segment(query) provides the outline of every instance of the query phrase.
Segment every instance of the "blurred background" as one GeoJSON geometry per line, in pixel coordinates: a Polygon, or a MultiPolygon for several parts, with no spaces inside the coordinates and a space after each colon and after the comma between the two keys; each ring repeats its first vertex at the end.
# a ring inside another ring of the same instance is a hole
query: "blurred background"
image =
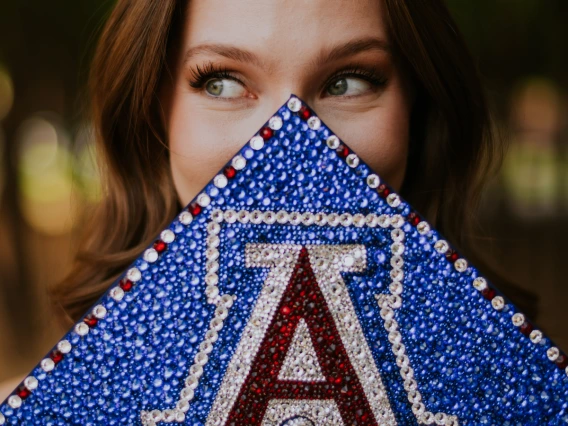
{"type": "MultiPolygon", "coordinates": [[[[99,29],[113,2],[106,0],[32,0],[18,1],[0,0],[0,381],[29,371],[63,333],[50,310],[46,289],[65,276],[77,241],[75,232],[81,213],[97,202],[100,194],[95,166],[92,133],[83,113],[85,103],[84,88],[90,59],[99,29]]],[[[563,349],[568,351],[568,327],[563,326],[568,316],[568,279],[566,275],[568,224],[568,56],[564,47],[568,37],[568,0],[448,0],[449,5],[477,60],[487,86],[500,130],[510,141],[510,147],[499,176],[491,182],[484,197],[480,219],[485,235],[476,242],[511,281],[520,287],[539,295],[537,324],[563,349]]]]}

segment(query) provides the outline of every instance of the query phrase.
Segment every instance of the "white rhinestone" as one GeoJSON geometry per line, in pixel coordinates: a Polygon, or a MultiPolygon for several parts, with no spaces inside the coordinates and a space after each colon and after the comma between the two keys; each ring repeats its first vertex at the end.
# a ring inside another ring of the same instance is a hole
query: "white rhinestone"
{"type": "Polygon", "coordinates": [[[199,378],[200,377],[201,377],[203,373],[203,369],[202,366],[198,365],[192,365],[190,368],[190,374],[191,374],[199,378]]]}
{"type": "Polygon", "coordinates": [[[370,174],[367,178],[366,180],[367,184],[370,188],[377,188],[380,184],[380,178],[375,174],[370,174]]]}
{"type": "Polygon", "coordinates": [[[46,358],[42,360],[40,364],[41,368],[46,372],[50,372],[53,370],[55,366],[54,361],[49,358],[46,358]]]}
{"type": "Polygon", "coordinates": [[[237,220],[241,223],[245,224],[249,222],[250,221],[250,217],[249,212],[245,210],[241,210],[237,215],[237,220]]]}
{"type": "Polygon", "coordinates": [[[1,412],[0,415],[0,425],[4,425],[5,423],[5,418],[3,414],[1,412]]]}
{"type": "Polygon", "coordinates": [[[477,277],[473,282],[473,287],[479,291],[480,291],[484,290],[487,286],[487,281],[482,277],[477,277]]]}
{"type": "Polygon", "coordinates": [[[568,376],[568,365],[565,370],[565,371],[568,376]]]}
{"type": "Polygon", "coordinates": [[[355,214],[353,217],[353,224],[357,227],[362,227],[364,226],[366,222],[366,218],[364,215],[360,214],[355,214]]]}
{"type": "Polygon", "coordinates": [[[13,395],[8,398],[8,404],[11,408],[16,409],[20,407],[22,403],[22,402],[21,398],[17,395],[13,395]]]}
{"type": "Polygon", "coordinates": [[[419,233],[419,234],[424,235],[429,233],[431,229],[428,223],[424,221],[423,221],[419,223],[418,222],[417,229],[419,233]]]}
{"type": "Polygon", "coordinates": [[[187,400],[183,400],[183,399],[176,403],[176,408],[182,412],[186,412],[188,411],[190,406],[187,400]]]}
{"type": "Polygon", "coordinates": [[[403,244],[399,243],[393,243],[391,246],[391,252],[395,255],[399,255],[399,256],[403,254],[405,248],[403,244]]]}
{"type": "Polygon", "coordinates": [[[371,213],[366,216],[365,221],[366,225],[372,228],[376,227],[378,223],[378,216],[374,214],[371,213]]]}
{"type": "Polygon", "coordinates": [[[266,211],[265,213],[264,211],[262,218],[264,223],[269,224],[269,225],[275,223],[276,221],[276,215],[274,212],[270,211],[266,211]]]}
{"type": "Polygon", "coordinates": [[[390,276],[393,281],[401,281],[403,277],[403,271],[399,269],[392,269],[390,273],[390,276]]]}
{"type": "Polygon", "coordinates": [[[360,161],[357,155],[352,153],[347,156],[346,159],[347,164],[351,167],[354,168],[358,166],[360,161]]]}
{"type": "Polygon", "coordinates": [[[517,313],[512,316],[512,321],[514,325],[518,327],[524,324],[525,322],[525,318],[523,314],[521,313],[517,313]]]}
{"type": "Polygon", "coordinates": [[[221,228],[219,224],[215,222],[210,222],[207,226],[207,230],[209,234],[215,234],[215,235],[219,233],[221,228]]]}
{"type": "Polygon", "coordinates": [[[443,413],[436,413],[434,417],[435,417],[435,421],[437,425],[444,426],[446,423],[446,419],[447,421],[446,415],[443,413]]]}
{"type": "Polygon", "coordinates": [[[227,318],[228,314],[228,311],[226,307],[222,305],[220,306],[218,306],[215,311],[215,316],[221,319],[223,319],[227,318]]]}
{"type": "Polygon", "coordinates": [[[387,202],[390,206],[394,208],[398,207],[401,203],[400,198],[396,193],[392,193],[387,196],[387,202]]]}
{"type": "Polygon", "coordinates": [[[293,225],[298,225],[302,220],[302,215],[298,212],[291,212],[289,215],[289,222],[293,225]]]}
{"type": "Polygon", "coordinates": [[[339,220],[343,227],[344,226],[349,226],[352,224],[353,220],[353,219],[352,215],[348,213],[343,213],[339,218],[339,220]]]}
{"type": "Polygon", "coordinates": [[[391,216],[391,225],[395,228],[399,228],[403,226],[405,221],[404,222],[404,218],[400,215],[398,214],[391,216]]]}
{"type": "Polygon", "coordinates": [[[555,347],[552,347],[547,350],[547,357],[548,357],[550,361],[556,361],[558,358],[560,354],[560,353],[559,349],[555,347]]]}
{"type": "Polygon", "coordinates": [[[285,211],[283,210],[279,210],[276,215],[276,219],[278,223],[283,224],[287,223],[289,219],[289,214],[285,211]]]}
{"type": "Polygon", "coordinates": [[[61,353],[66,354],[70,352],[72,348],[72,347],[69,341],[67,340],[63,340],[59,342],[57,346],[58,349],[61,353]]]}
{"type": "Polygon", "coordinates": [[[151,248],[145,251],[143,257],[145,261],[151,263],[155,262],[158,258],[158,253],[155,249],[151,248]]]}
{"type": "Polygon", "coordinates": [[[78,335],[83,336],[87,335],[89,333],[89,329],[88,325],[82,322],[80,323],[78,323],[75,327],[75,331],[78,335]]]}
{"type": "Polygon", "coordinates": [[[208,355],[202,352],[198,352],[195,356],[194,359],[196,363],[203,366],[203,365],[207,364],[208,360],[208,355]]]}
{"type": "Polygon", "coordinates": [[[386,228],[391,225],[391,218],[387,215],[384,214],[379,216],[378,221],[379,226],[383,228],[386,228]]]}
{"type": "Polygon", "coordinates": [[[228,180],[226,176],[222,174],[218,174],[220,175],[216,175],[213,180],[214,185],[218,188],[225,188],[228,183],[228,180]]]}
{"type": "Polygon", "coordinates": [[[389,287],[389,291],[390,290],[392,294],[399,295],[402,293],[403,289],[403,287],[401,283],[399,282],[392,282],[389,287]]]}
{"type": "Polygon", "coordinates": [[[180,423],[184,421],[186,417],[184,413],[184,412],[177,410],[175,412],[175,421],[179,423],[180,423]]]}
{"type": "Polygon", "coordinates": [[[210,325],[213,330],[219,331],[221,330],[223,326],[223,322],[222,320],[218,318],[213,318],[215,319],[211,320],[210,325]]]}
{"type": "Polygon", "coordinates": [[[276,115],[272,117],[271,117],[269,121],[269,127],[274,130],[278,130],[282,127],[283,123],[282,119],[280,116],[276,115]]]}
{"type": "Polygon", "coordinates": [[[444,240],[437,240],[434,246],[435,250],[439,253],[445,253],[447,252],[449,248],[449,244],[444,240]]]}
{"type": "Polygon", "coordinates": [[[179,221],[184,225],[188,225],[192,222],[193,218],[192,214],[186,211],[183,211],[179,216],[179,221]]]}
{"type": "Polygon", "coordinates": [[[168,244],[172,243],[175,239],[175,234],[169,229],[165,229],[167,230],[162,231],[160,235],[162,241],[163,241],[168,244]]]}
{"type": "Polygon", "coordinates": [[[541,331],[537,330],[533,330],[530,334],[530,336],[529,336],[532,342],[536,344],[542,341],[543,335],[543,334],[541,331]]]}
{"type": "Polygon", "coordinates": [[[500,296],[495,296],[491,301],[491,303],[494,309],[499,310],[503,309],[505,305],[505,303],[504,299],[500,296]]]}
{"type": "Polygon", "coordinates": [[[401,256],[392,256],[391,259],[390,263],[393,268],[402,268],[404,262],[401,256]]]}
{"type": "Polygon", "coordinates": [[[314,214],[310,212],[306,212],[302,214],[302,221],[301,219],[302,224],[308,226],[314,223],[314,214]]]}
{"type": "Polygon", "coordinates": [[[123,299],[124,295],[124,291],[119,287],[114,287],[110,292],[110,296],[116,301],[120,301],[123,299]]]}
{"type": "Polygon", "coordinates": [[[301,106],[301,101],[296,97],[292,97],[288,100],[287,104],[288,108],[293,112],[297,112],[300,110],[301,106]]]}
{"type": "Polygon", "coordinates": [[[327,215],[327,223],[331,226],[337,226],[340,222],[339,215],[338,215],[335,213],[331,213],[327,215]]]}
{"type": "MultiPolygon", "coordinates": [[[[186,378],[185,383],[186,387],[190,389],[195,389],[198,385],[198,379],[196,376],[192,375],[191,375],[186,378]]],[[[182,396],[183,398],[183,393],[182,396]]]]}
{"type": "Polygon", "coordinates": [[[218,333],[214,330],[208,330],[206,333],[206,340],[207,338],[210,342],[214,342],[217,341],[218,337],[218,333]]]}
{"type": "Polygon", "coordinates": [[[107,309],[102,305],[97,305],[93,310],[93,315],[98,319],[102,319],[106,316],[107,312],[107,309]]]}
{"type": "Polygon", "coordinates": [[[212,298],[216,297],[219,293],[219,289],[217,286],[213,285],[209,285],[208,287],[207,285],[205,292],[208,298],[212,298]]]}
{"type": "Polygon", "coordinates": [[[252,137],[250,141],[250,146],[255,150],[259,150],[263,148],[264,144],[264,139],[260,136],[257,135],[257,136],[252,137]]]}
{"type": "Polygon", "coordinates": [[[254,210],[254,211],[250,213],[250,219],[251,223],[256,224],[260,224],[263,220],[263,212],[262,212],[258,210],[254,210]]]}
{"type": "Polygon", "coordinates": [[[321,126],[321,122],[319,118],[315,116],[313,116],[309,118],[307,122],[309,128],[313,130],[318,130],[321,126]]]}
{"type": "Polygon", "coordinates": [[[163,415],[161,411],[157,410],[153,410],[150,414],[151,418],[156,422],[159,422],[163,420],[163,415]]]}
{"type": "Polygon", "coordinates": [[[29,376],[24,380],[24,384],[27,389],[31,391],[35,390],[38,386],[38,381],[35,377],[31,376],[29,376]]]}
{"type": "Polygon", "coordinates": [[[462,258],[458,259],[457,259],[454,264],[455,269],[459,272],[463,272],[467,270],[468,266],[468,264],[466,260],[462,258]]]}
{"type": "Polygon", "coordinates": [[[127,278],[132,282],[136,282],[140,280],[141,278],[141,273],[139,269],[137,268],[132,268],[128,270],[127,274],[127,278]]]}
{"type": "Polygon", "coordinates": [[[208,354],[212,352],[213,347],[212,343],[207,340],[204,340],[199,346],[201,352],[208,354]]]}
{"type": "Polygon", "coordinates": [[[233,305],[234,301],[232,296],[228,294],[224,294],[221,298],[221,302],[226,308],[230,308],[233,305]]]}
{"type": "Polygon", "coordinates": [[[205,193],[201,193],[197,198],[197,204],[198,204],[203,207],[205,207],[209,205],[211,201],[210,196],[205,193]]]}
{"type": "Polygon", "coordinates": [[[396,228],[391,231],[391,238],[396,242],[400,242],[404,240],[405,234],[400,228],[396,228]]]}
{"type": "Polygon", "coordinates": [[[345,255],[344,257],[343,255],[342,261],[345,266],[350,267],[354,265],[355,261],[354,257],[350,255],[345,255]]]}
{"type": "Polygon", "coordinates": [[[211,214],[211,216],[212,220],[218,223],[219,223],[223,222],[224,218],[224,214],[222,210],[218,209],[215,209],[211,214]]]}
{"type": "MultiPolygon", "coordinates": [[[[194,395],[194,393],[193,389],[189,388],[184,388],[181,393],[181,397],[183,401],[184,400],[188,401],[193,399],[194,395]]],[[[195,379],[196,381],[196,387],[197,385],[197,379],[195,379]]]]}
{"type": "Polygon", "coordinates": [[[243,156],[239,155],[238,155],[233,158],[232,163],[233,168],[237,170],[243,170],[246,165],[246,160],[243,156]]]}
{"type": "Polygon", "coordinates": [[[338,136],[332,135],[331,136],[327,138],[326,142],[327,146],[331,149],[336,149],[339,147],[340,143],[338,136]]]}
{"type": "Polygon", "coordinates": [[[220,243],[220,239],[217,235],[213,234],[214,235],[209,235],[207,238],[207,246],[209,247],[216,248],[218,247],[220,243]]]}
{"type": "Polygon", "coordinates": [[[316,213],[314,216],[314,222],[319,226],[324,226],[326,223],[327,225],[327,215],[324,213],[319,212],[321,213],[316,213]]]}
{"type": "Polygon", "coordinates": [[[234,210],[230,209],[224,212],[224,219],[227,223],[231,224],[236,222],[237,218],[237,214],[234,210]]]}

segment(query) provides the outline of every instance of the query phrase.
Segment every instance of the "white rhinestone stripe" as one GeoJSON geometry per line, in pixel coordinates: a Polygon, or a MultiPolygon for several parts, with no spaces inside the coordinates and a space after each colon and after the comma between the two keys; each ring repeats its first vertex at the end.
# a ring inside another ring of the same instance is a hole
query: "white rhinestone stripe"
{"type": "Polygon", "coordinates": [[[194,358],[194,364],[190,367],[189,372],[179,398],[174,409],[142,411],[140,415],[143,426],[154,426],[160,422],[172,423],[173,422],[183,422],[185,419],[185,414],[189,409],[189,402],[194,398],[194,390],[199,385],[199,380],[203,373],[203,367],[208,361],[208,356],[212,352],[214,342],[218,340],[218,332],[223,328],[223,321],[228,317],[228,310],[233,304],[234,300],[234,296],[224,295],[220,299],[221,303],[217,305],[214,316],[206,333],[205,338],[199,346],[199,351],[194,358]]]}
{"type": "Polygon", "coordinates": [[[280,426],[287,420],[295,417],[300,416],[312,422],[314,426],[344,426],[344,425],[337,406],[334,400],[302,400],[280,399],[272,399],[269,403],[261,425],[264,426],[280,426]]]}
{"type": "Polygon", "coordinates": [[[384,321],[384,326],[387,332],[392,351],[396,357],[396,362],[403,381],[403,385],[412,406],[412,410],[419,424],[432,425],[430,424],[453,426],[459,426],[458,417],[439,412],[434,414],[426,409],[423,399],[414,376],[414,370],[410,364],[399,328],[398,323],[395,318],[395,310],[402,306],[403,274],[402,269],[404,262],[401,255],[404,251],[404,239],[405,235],[401,228],[392,230],[391,235],[395,242],[391,247],[392,256],[391,261],[391,277],[394,281],[389,285],[390,294],[379,294],[375,296],[381,309],[380,314],[384,321]]]}

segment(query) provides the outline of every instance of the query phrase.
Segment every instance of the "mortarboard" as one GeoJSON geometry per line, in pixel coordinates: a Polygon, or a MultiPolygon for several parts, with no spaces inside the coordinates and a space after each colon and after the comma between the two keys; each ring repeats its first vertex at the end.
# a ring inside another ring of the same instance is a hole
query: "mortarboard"
{"type": "Polygon", "coordinates": [[[568,358],[411,207],[370,169],[303,101],[293,94],[156,239],[38,365],[0,407],[0,425],[160,425],[171,423],[194,425],[330,426],[375,425],[552,425],[568,423],[568,358]]]}

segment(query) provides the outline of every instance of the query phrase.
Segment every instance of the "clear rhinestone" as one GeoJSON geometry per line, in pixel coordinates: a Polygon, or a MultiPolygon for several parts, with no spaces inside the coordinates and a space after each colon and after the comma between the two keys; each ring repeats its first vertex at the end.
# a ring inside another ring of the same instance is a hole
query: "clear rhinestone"
{"type": "Polygon", "coordinates": [[[391,218],[387,215],[383,214],[379,216],[378,221],[379,226],[383,228],[386,228],[391,225],[391,218]]]}
{"type": "Polygon", "coordinates": [[[351,225],[353,221],[353,219],[352,215],[348,213],[343,213],[339,218],[340,223],[344,226],[346,226],[346,227],[351,225]]]}
{"type": "Polygon", "coordinates": [[[346,161],[349,166],[353,168],[357,167],[359,164],[359,157],[355,154],[352,153],[347,156],[346,161]]]}
{"type": "Polygon", "coordinates": [[[141,278],[141,273],[139,269],[137,268],[130,268],[127,273],[127,277],[130,281],[135,282],[139,281],[141,278]]]}
{"type": "Polygon", "coordinates": [[[216,222],[210,222],[207,226],[207,230],[209,234],[213,234],[214,235],[219,234],[219,233],[221,229],[220,225],[216,222]]]}
{"type": "Polygon", "coordinates": [[[289,215],[286,211],[282,210],[280,211],[278,211],[276,215],[276,219],[278,223],[283,224],[287,223],[289,220],[289,215]]]}
{"type": "Polygon", "coordinates": [[[399,255],[400,257],[404,251],[404,245],[400,243],[393,243],[391,246],[391,252],[395,255],[399,255]]]}
{"type": "Polygon", "coordinates": [[[293,97],[289,99],[287,103],[288,108],[293,112],[297,112],[300,110],[301,106],[301,102],[298,98],[294,97],[293,97]]]}
{"type": "Polygon", "coordinates": [[[396,228],[391,231],[391,237],[395,242],[399,242],[403,241],[405,237],[405,233],[400,228],[396,228]]]}
{"type": "Polygon", "coordinates": [[[21,398],[17,395],[13,395],[8,398],[8,404],[11,408],[16,409],[20,407],[22,403],[22,402],[21,398]]]}
{"type": "Polygon", "coordinates": [[[403,287],[401,283],[399,282],[394,282],[390,284],[389,289],[390,290],[392,294],[400,295],[402,293],[403,289],[403,287]]]}
{"type": "Polygon", "coordinates": [[[405,222],[403,217],[401,215],[397,214],[391,217],[391,225],[395,228],[399,228],[403,226],[405,222]]]}
{"type": "Polygon", "coordinates": [[[162,231],[160,235],[162,241],[163,241],[168,244],[172,243],[175,239],[175,234],[169,229],[165,229],[167,230],[162,231]]]}
{"type": "Polygon", "coordinates": [[[336,149],[339,147],[340,143],[339,139],[337,136],[333,135],[329,137],[328,137],[326,141],[327,145],[330,149],[336,149]]]}
{"type": "Polygon", "coordinates": [[[246,160],[243,156],[239,155],[238,155],[233,158],[232,163],[233,168],[234,168],[237,170],[243,170],[246,165],[246,160]]]}
{"type": "Polygon", "coordinates": [[[158,253],[155,249],[151,248],[145,251],[143,257],[145,261],[151,263],[155,262],[158,258],[158,253]]]}
{"type": "Polygon", "coordinates": [[[304,212],[306,213],[302,214],[302,224],[306,225],[307,226],[312,225],[315,219],[313,213],[309,212],[304,212]]]}
{"type": "Polygon", "coordinates": [[[390,206],[394,208],[398,207],[401,203],[400,197],[397,194],[393,193],[392,193],[387,196],[387,202],[390,206]]]}
{"type": "Polygon", "coordinates": [[[208,362],[208,355],[202,352],[198,352],[195,356],[194,359],[196,363],[203,366],[204,365],[208,362]]]}
{"type": "Polygon", "coordinates": [[[197,198],[197,202],[200,206],[205,207],[209,205],[211,201],[210,196],[204,193],[201,193],[197,198]]]}
{"type": "Polygon", "coordinates": [[[188,411],[190,406],[188,401],[182,399],[176,403],[176,409],[181,411],[182,412],[186,412],[188,411]]]}
{"type": "Polygon", "coordinates": [[[110,296],[116,301],[120,301],[123,299],[124,295],[124,291],[119,287],[114,287],[110,292],[110,296]]]}
{"type": "Polygon", "coordinates": [[[186,388],[193,389],[197,388],[198,384],[198,379],[196,376],[192,375],[190,375],[185,381],[186,388]]]}
{"type": "Polygon", "coordinates": [[[378,216],[372,213],[366,216],[365,222],[367,225],[368,226],[372,228],[376,227],[378,223],[378,216]]]}
{"type": "MultiPolygon", "coordinates": [[[[187,387],[182,390],[181,395],[182,400],[184,400],[188,401],[193,399],[194,395],[194,390],[188,387],[187,387]]],[[[196,381],[196,387],[197,385],[197,379],[195,379],[196,381]]],[[[190,377],[195,377],[193,376],[192,376],[190,377]]]]}
{"type": "Polygon", "coordinates": [[[505,305],[505,301],[504,301],[503,297],[499,296],[495,296],[491,301],[491,303],[494,309],[499,310],[503,309],[505,305]]]}
{"type": "Polygon", "coordinates": [[[476,290],[481,291],[487,288],[487,281],[482,277],[477,277],[473,282],[473,286],[476,290]]]}
{"type": "Polygon", "coordinates": [[[439,253],[445,253],[447,252],[449,248],[449,244],[444,240],[437,240],[434,246],[435,250],[439,253]]]}
{"type": "Polygon", "coordinates": [[[218,188],[224,188],[227,186],[228,182],[228,180],[226,176],[222,174],[218,174],[220,175],[216,175],[213,180],[214,185],[218,188]]]}
{"type": "Polygon", "coordinates": [[[417,225],[417,229],[420,235],[425,235],[429,233],[431,229],[428,223],[424,221],[422,221],[417,225]]]}
{"type": "Polygon", "coordinates": [[[323,213],[319,212],[321,213],[316,213],[314,216],[314,222],[319,226],[323,226],[327,224],[327,215],[324,213],[323,213]]]}
{"type": "Polygon", "coordinates": [[[227,223],[231,224],[236,222],[237,218],[237,214],[234,210],[230,209],[224,212],[224,219],[227,223]]]}
{"type": "Polygon", "coordinates": [[[403,277],[403,271],[399,269],[392,269],[390,273],[390,276],[393,281],[401,281],[403,277]]]}
{"type": "Polygon", "coordinates": [[[331,213],[327,215],[327,223],[331,226],[337,226],[340,222],[339,215],[338,215],[335,213],[331,213]]]}
{"type": "Polygon", "coordinates": [[[555,360],[559,358],[560,353],[559,349],[555,347],[552,347],[547,350],[547,357],[548,357],[550,361],[557,361],[555,360]]]}
{"type": "Polygon", "coordinates": [[[364,215],[360,214],[355,214],[353,217],[353,224],[357,227],[362,227],[364,226],[366,222],[366,218],[364,215]]]}
{"type": "Polygon", "coordinates": [[[380,178],[375,174],[372,174],[368,175],[366,180],[367,184],[369,187],[374,189],[378,187],[380,184],[380,178]]]}
{"type": "Polygon", "coordinates": [[[223,222],[224,218],[224,214],[222,210],[218,209],[215,209],[211,214],[211,216],[212,220],[218,223],[219,223],[223,222]]]}
{"type": "Polygon", "coordinates": [[[75,331],[78,335],[83,336],[87,335],[89,333],[89,329],[88,325],[83,322],[79,323],[75,326],[75,331]]]}
{"type": "Polygon", "coordinates": [[[32,376],[28,376],[24,381],[24,383],[25,387],[31,391],[35,390],[38,386],[38,380],[34,377],[32,376]]]}
{"type": "Polygon", "coordinates": [[[530,336],[529,336],[532,342],[536,344],[542,341],[543,335],[543,334],[541,331],[537,330],[533,330],[530,334],[530,336]]]}
{"type": "Polygon", "coordinates": [[[55,365],[53,361],[49,358],[46,358],[42,360],[40,364],[41,368],[46,372],[50,372],[54,369],[55,365]]]}
{"type": "Polygon", "coordinates": [[[259,150],[263,148],[264,144],[264,139],[260,136],[257,135],[257,136],[252,137],[250,141],[250,146],[255,150],[259,150]]]}
{"type": "Polygon", "coordinates": [[[250,219],[251,223],[256,224],[260,224],[263,220],[263,212],[262,212],[258,210],[254,210],[254,211],[250,213],[250,219]]]}
{"type": "Polygon", "coordinates": [[[193,218],[192,214],[186,211],[183,211],[179,216],[179,221],[184,225],[188,225],[192,222],[193,218]]]}
{"type": "Polygon", "coordinates": [[[455,269],[459,272],[463,272],[467,270],[468,266],[468,264],[466,260],[462,258],[458,259],[457,259],[454,264],[455,269]]]}
{"type": "Polygon", "coordinates": [[[298,212],[291,212],[289,215],[289,222],[293,225],[298,225],[302,220],[302,215],[298,212]]]}
{"type": "Polygon", "coordinates": [[[234,301],[233,297],[232,296],[228,294],[224,294],[221,298],[221,302],[225,307],[229,308],[233,305],[234,301]]]}
{"type": "Polygon", "coordinates": [[[263,217],[262,218],[264,223],[269,224],[269,225],[275,223],[276,221],[276,215],[274,212],[270,211],[267,211],[263,213],[263,217]]]}
{"type": "Polygon", "coordinates": [[[237,214],[237,219],[240,223],[245,224],[249,222],[250,220],[250,216],[248,211],[242,210],[237,214]]]}
{"type": "Polygon", "coordinates": [[[319,118],[315,116],[313,116],[309,118],[307,122],[309,128],[313,130],[318,130],[321,126],[321,122],[319,118]]]}
{"type": "Polygon", "coordinates": [[[271,117],[269,121],[269,127],[274,130],[278,130],[282,127],[283,123],[282,119],[280,116],[276,115],[272,117],[271,117]]]}
{"type": "Polygon", "coordinates": [[[515,313],[512,317],[512,321],[514,325],[518,327],[525,323],[525,318],[523,314],[521,313],[515,313]]]}
{"type": "Polygon", "coordinates": [[[70,352],[72,348],[71,343],[67,340],[63,340],[59,342],[57,346],[58,349],[61,353],[66,354],[70,352]]]}
{"type": "Polygon", "coordinates": [[[205,292],[208,298],[215,298],[219,293],[219,289],[217,286],[213,285],[208,285],[206,288],[205,292]]]}

